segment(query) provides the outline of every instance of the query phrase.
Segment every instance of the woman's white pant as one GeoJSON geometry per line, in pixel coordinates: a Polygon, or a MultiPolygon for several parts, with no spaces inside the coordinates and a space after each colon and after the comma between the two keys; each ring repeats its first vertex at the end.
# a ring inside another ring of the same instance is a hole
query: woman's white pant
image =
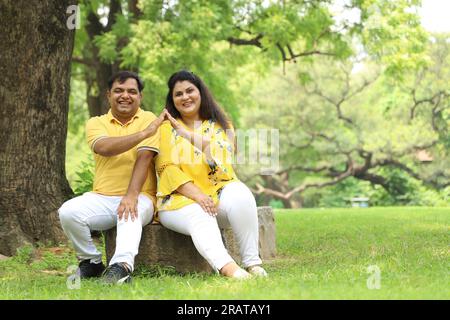
{"type": "Polygon", "coordinates": [[[243,266],[247,267],[263,263],[259,256],[258,242],[259,238],[258,233],[258,222],[256,202],[253,195],[246,185],[241,182],[233,182],[226,185],[222,191],[220,197],[217,217],[212,217],[207,213],[196,203],[181,208],[176,210],[160,211],[159,214],[161,224],[167,228],[180,233],[191,236],[193,243],[198,251],[216,271],[220,270],[226,264],[233,261],[232,257],[228,253],[223,243],[219,227],[226,228],[231,226],[239,247],[241,257],[243,266]]]}
{"type": "Polygon", "coordinates": [[[58,211],[62,227],[65,233],[73,244],[78,257],[81,260],[89,259],[92,263],[98,263],[102,261],[102,255],[93,243],[91,235],[91,230],[102,231],[107,230],[117,225],[116,248],[114,255],[109,263],[110,265],[120,262],[126,262],[133,270],[134,266],[134,259],[138,251],[140,241],[142,232],[142,227],[149,223],[152,219],[154,210],[152,201],[147,197],[141,194],[138,199],[138,218],[133,222],[129,216],[127,223],[124,218],[117,222],[117,209],[123,196],[107,196],[89,192],[67,201],[61,207],[58,211]]]}

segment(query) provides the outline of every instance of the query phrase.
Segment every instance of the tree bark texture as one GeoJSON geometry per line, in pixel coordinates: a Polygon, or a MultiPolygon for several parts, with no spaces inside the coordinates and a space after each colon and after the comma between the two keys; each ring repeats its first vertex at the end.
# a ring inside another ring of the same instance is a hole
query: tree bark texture
{"type": "Polygon", "coordinates": [[[71,30],[65,25],[71,14],[66,12],[69,6],[77,3],[73,0],[44,0],[36,1],[14,0],[2,0],[0,4],[0,91],[1,106],[0,113],[0,254],[9,255],[15,254],[17,248],[25,244],[43,243],[65,241],[65,237],[60,226],[57,210],[60,206],[72,193],[65,175],[65,147],[70,85],[70,65],[73,46],[75,29],[71,30]]]}

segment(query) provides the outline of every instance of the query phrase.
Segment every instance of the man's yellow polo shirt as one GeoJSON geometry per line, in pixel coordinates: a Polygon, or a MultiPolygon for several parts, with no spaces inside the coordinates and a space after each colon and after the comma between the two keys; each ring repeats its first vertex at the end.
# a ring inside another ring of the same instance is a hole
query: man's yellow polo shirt
{"type": "MultiPolygon", "coordinates": [[[[159,128],[156,134],[144,140],[136,146],[121,154],[110,157],[104,157],[94,152],[95,167],[95,171],[93,187],[93,192],[106,195],[122,196],[126,194],[137,156],[139,150],[150,150],[158,153],[160,133],[159,128]]],[[[131,120],[124,125],[113,116],[111,110],[105,115],[93,117],[89,119],[86,125],[86,135],[88,144],[92,151],[96,142],[103,138],[110,137],[114,137],[130,135],[141,131],[148,127],[151,122],[157,118],[152,112],[146,111],[139,108],[131,120]]],[[[157,184],[154,163],[153,159],[149,169],[149,174],[142,188],[142,192],[152,200],[155,207],[156,201],[156,190],[157,184]]]]}

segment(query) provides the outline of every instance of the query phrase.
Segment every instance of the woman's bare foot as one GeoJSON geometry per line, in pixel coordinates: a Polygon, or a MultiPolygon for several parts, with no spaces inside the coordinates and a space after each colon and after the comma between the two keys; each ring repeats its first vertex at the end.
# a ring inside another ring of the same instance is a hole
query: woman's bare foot
{"type": "Polygon", "coordinates": [[[228,277],[232,277],[232,276],[236,270],[240,269],[240,267],[234,262],[230,262],[221,268],[220,273],[221,274],[228,277]]]}

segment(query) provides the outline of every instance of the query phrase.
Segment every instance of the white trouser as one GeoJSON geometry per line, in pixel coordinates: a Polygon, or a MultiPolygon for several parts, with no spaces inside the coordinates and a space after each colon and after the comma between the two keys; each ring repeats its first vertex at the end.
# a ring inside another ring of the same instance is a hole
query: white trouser
{"type": "Polygon", "coordinates": [[[65,233],[74,246],[78,259],[83,260],[89,259],[92,263],[98,263],[102,261],[102,254],[98,250],[94,244],[91,237],[91,230],[101,231],[110,229],[117,225],[116,248],[114,255],[109,263],[110,265],[120,262],[126,262],[133,270],[134,266],[134,259],[138,251],[140,241],[142,232],[142,227],[149,223],[152,219],[154,210],[152,201],[147,197],[141,194],[138,199],[138,218],[133,222],[129,216],[127,223],[123,217],[119,222],[117,215],[117,209],[123,196],[107,196],[89,192],[67,201],[61,207],[58,211],[62,227],[65,233]]]}
{"type": "Polygon", "coordinates": [[[226,185],[222,191],[220,197],[217,217],[213,217],[208,214],[196,203],[175,210],[159,211],[160,223],[167,228],[180,233],[191,236],[193,243],[198,251],[216,271],[220,270],[226,264],[233,261],[231,257],[224,246],[219,227],[226,228],[231,226],[239,247],[241,257],[243,266],[247,267],[263,263],[259,257],[258,242],[259,238],[258,233],[258,222],[256,202],[253,195],[246,185],[241,182],[233,182],[226,185]]]}

